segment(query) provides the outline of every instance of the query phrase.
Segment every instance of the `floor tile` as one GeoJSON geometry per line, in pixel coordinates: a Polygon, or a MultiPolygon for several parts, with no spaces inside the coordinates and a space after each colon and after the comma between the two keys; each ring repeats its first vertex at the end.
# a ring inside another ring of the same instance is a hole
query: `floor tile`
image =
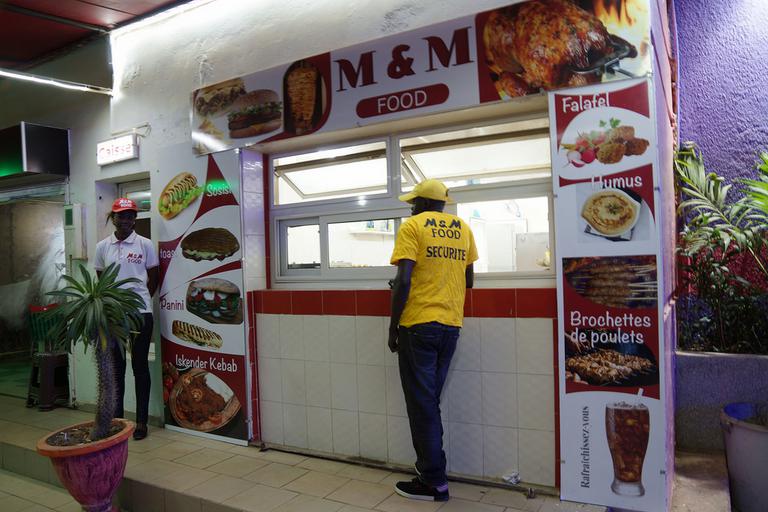
{"type": "Polygon", "coordinates": [[[296,497],[296,493],[263,485],[257,484],[249,489],[225,501],[223,505],[228,505],[249,512],[266,512],[272,510],[296,497]]]}
{"type": "Polygon", "coordinates": [[[145,453],[162,447],[171,443],[168,439],[164,439],[159,437],[154,437],[150,435],[145,439],[138,441],[131,439],[129,441],[128,448],[129,452],[145,453]]]}
{"type": "Polygon", "coordinates": [[[334,474],[350,467],[357,467],[352,465],[342,462],[317,458],[307,458],[307,459],[297,464],[298,467],[302,467],[309,470],[322,472],[332,474],[334,474]]]}
{"type": "Polygon", "coordinates": [[[344,504],[315,497],[300,495],[277,508],[272,512],[337,512],[344,504]]]}
{"type": "Polygon", "coordinates": [[[325,497],[349,481],[349,479],[317,471],[311,471],[306,474],[294,480],[282,488],[304,494],[319,497],[325,497]]]}
{"type": "Polygon", "coordinates": [[[364,507],[373,507],[389,496],[393,492],[390,486],[360,481],[352,480],[328,496],[327,499],[338,501],[349,504],[364,507]]]}
{"type": "Polygon", "coordinates": [[[258,469],[271,463],[265,460],[239,455],[234,455],[223,461],[208,467],[207,470],[234,477],[242,477],[257,470],[258,469]]]}
{"type": "Polygon", "coordinates": [[[529,499],[520,491],[500,489],[491,489],[481,500],[482,503],[504,506],[527,512],[538,512],[544,502],[544,498],[536,497],[538,498],[529,499]]]}
{"type": "Polygon", "coordinates": [[[233,453],[207,448],[186,455],[175,460],[175,462],[197,468],[203,469],[233,457],[233,453]]]}
{"type": "Polygon", "coordinates": [[[155,449],[142,452],[132,452],[135,453],[140,453],[148,457],[169,460],[174,460],[192,453],[202,450],[203,448],[198,445],[185,442],[172,441],[155,449]]]}
{"type": "Polygon", "coordinates": [[[367,481],[373,483],[381,483],[386,478],[392,474],[390,471],[354,465],[347,465],[347,467],[336,473],[337,476],[341,476],[357,480],[367,481]]]}
{"type": "Polygon", "coordinates": [[[290,453],[273,450],[263,451],[261,457],[266,460],[283,464],[290,465],[296,465],[307,459],[306,456],[290,453]]]}
{"type": "Polygon", "coordinates": [[[495,505],[493,505],[458,499],[452,496],[450,500],[440,509],[440,512],[504,512],[506,507],[495,505]]]}
{"type": "Polygon", "coordinates": [[[201,512],[201,499],[198,497],[189,495],[184,492],[178,492],[166,491],[164,494],[165,500],[164,502],[165,512],[201,512]]]}
{"type": "Polygon", "coordinates": [[[477,485],[473,485],[460,482],[449,482],[449,491],[451,498],[457,498],[469,501],[480,501],[491,489],[477,485]]]}
{"type": "Polygon", "coordinates": [[[82,508],[79,503],[73,500],[73,501],[66,505],[59,507],[58,506],[55,510],[58,512],[82,512],[82,508]]]}
{"type": "Polygon", "coordinates": [[[24,510],[34,505],[34,503],[30,501],[20,498],[16,496],[9,496],[3,498],[2,503],[2,508],[3,512],[19,512],[24,510]]]}
{"type": "Polygon", "coordinates": [[[212,502],[221,503],[247,490],[253,486],[253,482],[225,475],[218,475],[213,478],[191,488],[184,492],[196,496],[212,502]]]}
{"type": "Polygon", "coordinates": [[[133,482],[131,489],[131,502],[132,510],[144,512],[164,512],[165,508],[164,498],[164,494],[163,490],[155,486],[139,482],[133,482]]]}
{"type": "Polygon", "coordinates": [[[396,494],[393,494],[385,500],[377,505],[375,509],[385,512],[433,512],[439,509],[444,503],[442,502],[424,501],[408,499],[396,494]]]}
{"type": "Polygon", "coordinates": [[[345,505],[338,511],[341,512],[373,512],[373,509],[368,508],[364,508],[351,505],[345,505]]]}
{"type": "Polygon", "coordinates": [[[278,463],[272,463],[257,470],[243,477],[244,479],[255,482],[275,487],[281,487],[307,473],[305,469],[278,463]]]}

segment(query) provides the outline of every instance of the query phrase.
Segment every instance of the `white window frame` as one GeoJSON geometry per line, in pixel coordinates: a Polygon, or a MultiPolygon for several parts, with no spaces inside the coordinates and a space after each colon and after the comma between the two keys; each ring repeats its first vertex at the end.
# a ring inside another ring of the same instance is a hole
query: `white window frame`
{"type": "MultiPolygon", "coordinates": [[[[398,133],[385,138],[364,139],[315,148],[316,152],[386,140],[387,168],[387,192],[358,198],[350,197],[311,201],[281,205],[274,205],[275,178],[272,165],[272,159],[306,153],[306,149],[292,152],[269,155],[269,174],[270,234],[272,250],[272,281],[274,288],[296,289],[300,284],[302,288],[379,288],[395,275],[396,267],[330,268],[327,224],[390,218],[395,219],[395,230],[399,229],[400,219],[410,217],[410,206],[396,199],[401,193],[401,179],[400,140],[423,135],[443,133],[476,127],[481,124],[477,122],[470,125],[454,125],[419,131],[398,133]],[[321,265],[316,269],[287,269],[285,254],[288,227],[319,223],[321,265]]],[[[542,197],[548,197],[551,261],[555,262],[554,209],[554,197],[551,177],[464,186],[450,189],[450,194],[457,203],[475,202],[542,197]]],[[[522,287],[541,282],[554,286],[554,264],[547,271],[486,272],[475,274],[475,282],[477,287],[508,286],[518,285],[522,287]]],[[[505,118],[482,123],[482,127],[510,123],[518,119],[505,118]]],[[[449,204],[444,211],[456,214],[457,204],[449,204]]],[[[546,111],[539,113],[546,121],[546,111]]]]}
{"type": "MultiPolygon", "coordinates": [[[[117,183],[117,187],[118,197],[126,197],[127,193],[142,191],[151,191],[150,183],[150,179],[143,179],[139,180],[135,180],[117,183]]],[[[150,210],[137,212],[137,219],[151,219],[151,208],[150,210]]]]}

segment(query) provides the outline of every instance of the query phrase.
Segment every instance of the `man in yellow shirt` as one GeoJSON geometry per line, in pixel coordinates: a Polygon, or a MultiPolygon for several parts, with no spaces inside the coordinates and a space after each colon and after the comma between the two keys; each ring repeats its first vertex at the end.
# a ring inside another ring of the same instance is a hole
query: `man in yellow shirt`
{"type": "Polygon", "coordinates": [[[412,216],[400,226],[390,263],[399,266],[392,287],[392,308],[388,344],[391,351],[398,353],[400,375],[408,413],[413,443],[417,457],[416,466],[417,478],[396,483],[395,490],[399,495],[409,498],[433,501],[447,501],[449,496],[446,474],[446,460],[442,445],[443,431],[439,405],[441,393],[462,325],[465,293],[473,285],[473,263],[478,257],[473,235],[467,223],[459,217],[442,212],[447,201],[451,201],[446,186],[438,180],[426,180],[398,199],[412,204],[412,216]]]}

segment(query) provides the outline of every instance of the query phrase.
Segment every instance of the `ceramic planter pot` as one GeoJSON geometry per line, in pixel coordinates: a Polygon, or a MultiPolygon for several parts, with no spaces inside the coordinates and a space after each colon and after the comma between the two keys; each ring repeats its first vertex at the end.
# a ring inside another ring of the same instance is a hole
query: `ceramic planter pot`
{"type": "MultiPolygon", "coordinates": [[[[46,440],[54,434],[48,434],[37,442],[37,452],[50,458],[60,480],[75,500],[88,512],[107,512],[113,510],[112,499],[123,477],[128,453],[128,439],[135,428],[135,423],[122,419],[124,426],[120,432],[112,436],[95,442],[71,447],[50,445],[46,440]]],[[[91,425],[92,421],[74,425],[60,430],[91,425]]]]}
{"type": "Polygon", "coordinates": [[[768,471],[768,429],[764,417],[766,405],[742,402],[728,404],[723,408],[720,419],[724,437],[731,501],[734,511],[743,512],[763,512],[768,502],[768,489],[765,484],[768,471]],[[762,417],[763,421],[756,423],[744,420],[762,417]]]}

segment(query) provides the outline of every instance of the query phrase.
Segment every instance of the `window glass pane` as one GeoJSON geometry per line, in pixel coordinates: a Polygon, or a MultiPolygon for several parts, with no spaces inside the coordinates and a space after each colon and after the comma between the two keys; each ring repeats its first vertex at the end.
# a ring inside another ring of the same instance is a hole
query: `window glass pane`
{"type": "Polygon", "coordinates": [[[275,180],[275,204],[289,204],[335,198],[385,193],[387,189],[386,142],[377,142],[368,144],[274,159],[273,164],[275,180]]]}
{"type": "Polygon", "coordinates": [[[352,268],[382,266],[388,266],[394,246],[395,223],[394,219],[374,220],[337,223],[332,223],[328,226],[330,268],[352,268]]]}
{"type": "Polygon", "coordinates": [[[468,220],[474,235],[480,258],[474,265],[475,272],[550,271],[549,202],[547,196],[539,197],[468,203],[461,203],[457,205],[458,216],[468,220]]]}
{"type": "Polygon", "coordinates": [[[526,125],[514,124],[492,126],[410,138],[401,140],[402,163],[401,181],[403,190],[409,190],[415,182],[431,178],[443,180],[449,188],[477,184],[516,181],[551,176],[548,130],[541,125],[543,121],[536,123],[532,121],[526,125]]]}
{"type": "Polygon", "coordinates": [[[144,191],[140,191],[130,192],[125,193],[125,197],[134,201],[139,209],[140,212],[145,212],[150,211],[151,205],[151,194],[149,190],[144,191]]]}
{"type": "Polygon", "coordinates": [[[312,225],[298,226],[291,226],[287,227],[286,253],[287,257],[287,269],[314,269],[320,267],[320,249],[319,226],[317,223],[312,225]]]}

